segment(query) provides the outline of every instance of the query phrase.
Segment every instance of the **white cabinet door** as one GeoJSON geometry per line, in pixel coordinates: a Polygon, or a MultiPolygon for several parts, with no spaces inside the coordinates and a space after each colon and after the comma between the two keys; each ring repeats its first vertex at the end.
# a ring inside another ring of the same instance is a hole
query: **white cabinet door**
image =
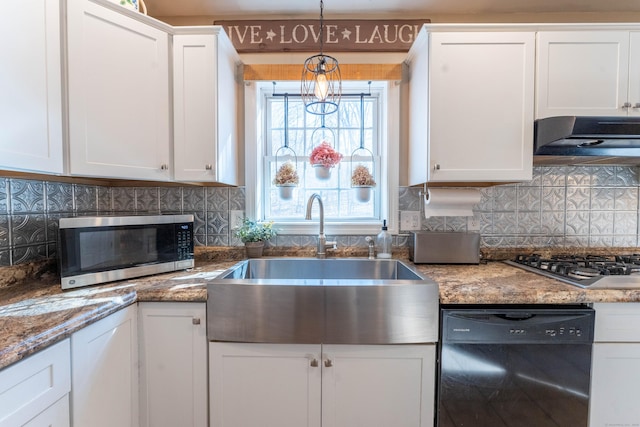
{"type": "Polygon", "coordinates": [[[69,398],[68,393],[65,396],[34,418],[21,427],[70,427],[69,398]]]}
{"type": "Polygon", "coordinates": [[[61,57],[60,2],[56,0],[28,0],[19,2],[4,2],[0,19],[0,36],[3,41],[0,45],[0,55],[2,62],[0,69],[0,154],[0,168],[55,173],[63,173],[63,139],[61,57]]]}
{"type": "Polygon", "coordinates": [[[167,180],[171,178],[170,132],[168,34],[164,31],[128,16],[125,10],[119,12],[92,2],[79,0],[68,2],[68,61],[70,172],[75,175],[156,180],[167,180]]]}
{"type": "Polygon", "coordinates": [[[432,427],[434,421],[435,365],[436,345],[371,346],[361,345],[303,345],[210,343],[210,418],[212,427],[247,426],[297,427],[304,426],[341,427],[364,426],[432,427]]]}
{"type": "Polygon", "coordinates": [[[61,408],[46,410],[63,398],[66,402],[71,386],[70,361],[70,346],[69,339],[65,340],[43,350],[0,371],[0,427],[10,427],[30,425],[38,426],[45,422],[51,422],[55,427],[68,425],[68,403],[66,422],[59,414],[61,408]]]}
{"type": "Polygon", "coordinates": [[[629,61],[629,31],[543,31],[538,33],[538,41],[536,118],[567,115],[604,116],[626,115],[628,110],[622,106],[628,101],[629,61]]]}
{"type": "Polygon", "coordinates": [[[239,59],[232,45],[219,27],[201,29],[211,34],[176,34],[173,38],[174,120],[174,147],[175,179],[181,181],[213,181],[234,185],[238,184],[238,129],[237,112],[239,88],[236,78],[236,70],[239,59]]]}
{"type": "Polygon", "coordinates": [[[141,373],[140,396],[141,426],[146,427],[208,427],[207,401],[207,357],[206,310],[204,303],[169,302],[152,303],[144,302],[139,304],[140,348],[141,373]]]}
{"type": "Polygon", "coordinates": [[[640,425],[640,408],[636,399],[640,391],[640,303],[596,303],[593,307],[596,312],[593,350],[589,418],[589,427],[628,426],[640,425]]]}
{"type": "Polygon", "coordinates": [[[591,377],[591,394],[589,404],[589,427],[628,426],[640,425],[640,408],[638,404],[638,397],[640,393],[640,343],[595,343],[593,347],[591,377]]]}
{"type": "Polygon", "coordinates": [[[640,116],[640,31],[632,31],[630,34],[630,47],[629,76],[629,97],[628,101],[631,105],[629,111],[629,115],[640,116]]]}
{"type": "Polygon", "coordinates": [[[433,426],[434,416],[436,357],[436,345],[373,346],[363,345],[323,345],[322,404],[322,427],[350,427],[354,426],[381,427],[422,427],[433,426]]]}
{"type": "Polygon", "coordinates": [[[530,180],[532,175],[535,37],[533,32],[492,31],[488,32],[444,32],[422,33],[420,37],[429,37],[429,44],[418,52],[419,43],[412,48],[412,57],[428,55],[428,74],[424,75],[424,58],[411,59],[419,66],[418,70],[411,70],[410,180],[409,185],[426,182],[501,182],[530,180]],[[420,81],[428,78],[428,85],[420,81]]]}
{"type": "Polygon", "coordinates": [[[640,343],[595,343],[593,347],[589,426],[594,427],[623,426],[633,426],[640,425],[640,407],[637,402],[640,394],[640,343]]]}
{"type": "Polygon", "coordinates": [[[106,427],[138,427],[138,362],[137,339],[137,305],[132,305],[113,314],[74,333],[71,338],[72,384],[71,402],[72,410],[72,425],[77,426],[106,427]]]}
{"type": "Polygon", "coordinates": [[[246,344],[224,343],[214,342],[209,344],[210,370],[210,422],[212,427],[229,427],[250,426],[273,427],[320,427],[321,413],[321,370],[320,365],[321,345],[246,344]]]}

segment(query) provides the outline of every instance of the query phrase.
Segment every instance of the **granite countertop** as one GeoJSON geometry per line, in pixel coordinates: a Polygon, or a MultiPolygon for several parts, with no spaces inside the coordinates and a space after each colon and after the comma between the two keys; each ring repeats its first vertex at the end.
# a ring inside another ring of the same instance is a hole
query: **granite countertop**
{"type": "MultiPolygon", "coordinates": [[[[48,346],[69,336],[74,332],[131,304],[138,302],[166,301],[205,302],[207,298],[206,282],[234,264],[238,261],[226,261],[204,260],[195,269],[64,291],[60,287],[59,279],[52,277],[32,281],[0,289],[0,369],[18,361],[48,346]]],[[[423,275],[432,278],[439,286],[441,304],[557,304],[608,302],[640,302],[640,290],[585,290],[498,262],[488,262],[478,265],[415,265],[415,269],[423,275]]]]}
{"type": "Polygon", "coordinates": [[[611,289],[587,290],[508,265],[502,262],[489,262],[484,264],[474,265],[415,265],[416,270],[425,276],[432,278],[439,286],[440,304],[565,304],[607,302],[640,302],[640,289],[619,290],[611,289]]]}
{"type": "Polygon", "coordinates": [[[205,302],[207,297],[206,281],[220,273],[236,262],[211,262],[191,270],[158,275],[100,285],[62,291],[59,278],[53,277],[30,281],[0,289],[0,369],[5,367],[69,336],[74,332],[135,302],[172,301],[205,302]]]}

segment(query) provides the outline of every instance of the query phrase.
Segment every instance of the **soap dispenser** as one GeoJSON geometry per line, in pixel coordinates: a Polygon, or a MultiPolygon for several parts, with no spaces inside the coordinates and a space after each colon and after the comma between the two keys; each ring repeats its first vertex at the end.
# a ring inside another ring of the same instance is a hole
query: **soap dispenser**
{"type": "Polygon", "coordinates": [[[377,254],[377,258],[386,259],[390,259],[392,256],[392,235],[388,232],[388,228],[386,224],[386,220],[383,221],[382,231],[377,235],[376,240],[377,254]]]}

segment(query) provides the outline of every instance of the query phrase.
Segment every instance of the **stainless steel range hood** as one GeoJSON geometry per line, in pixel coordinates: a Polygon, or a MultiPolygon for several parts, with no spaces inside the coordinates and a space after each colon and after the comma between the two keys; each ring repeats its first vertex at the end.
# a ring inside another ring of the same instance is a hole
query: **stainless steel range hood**
{"type": "Polygon", "coordinates": [[[534,164],[555,164],[559,165],[578,164],[605,164],[636,165],[640,164],[640,117],[605,117],[583,116],[560,116],[535,120],[534,126],[534,164]]]}

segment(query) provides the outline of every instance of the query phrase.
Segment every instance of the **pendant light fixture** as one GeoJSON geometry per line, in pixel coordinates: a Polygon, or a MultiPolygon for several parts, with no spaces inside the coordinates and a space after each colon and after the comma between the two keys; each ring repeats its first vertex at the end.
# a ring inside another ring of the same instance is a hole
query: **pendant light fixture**
{"type": "Polygon", "coordinates": [[[302,72],[301,87],[301,95],[307,112],[312,114],[321,115],[333,113],[337,111],[341,96],[342,90],[340,70],[337,59],[331,56],[324,55],[323,50],[324,35],[323,12],[323,1],[320,1],[320,26],[319,31],[320,49],[320,53],[306,59],[302,72]]]}

